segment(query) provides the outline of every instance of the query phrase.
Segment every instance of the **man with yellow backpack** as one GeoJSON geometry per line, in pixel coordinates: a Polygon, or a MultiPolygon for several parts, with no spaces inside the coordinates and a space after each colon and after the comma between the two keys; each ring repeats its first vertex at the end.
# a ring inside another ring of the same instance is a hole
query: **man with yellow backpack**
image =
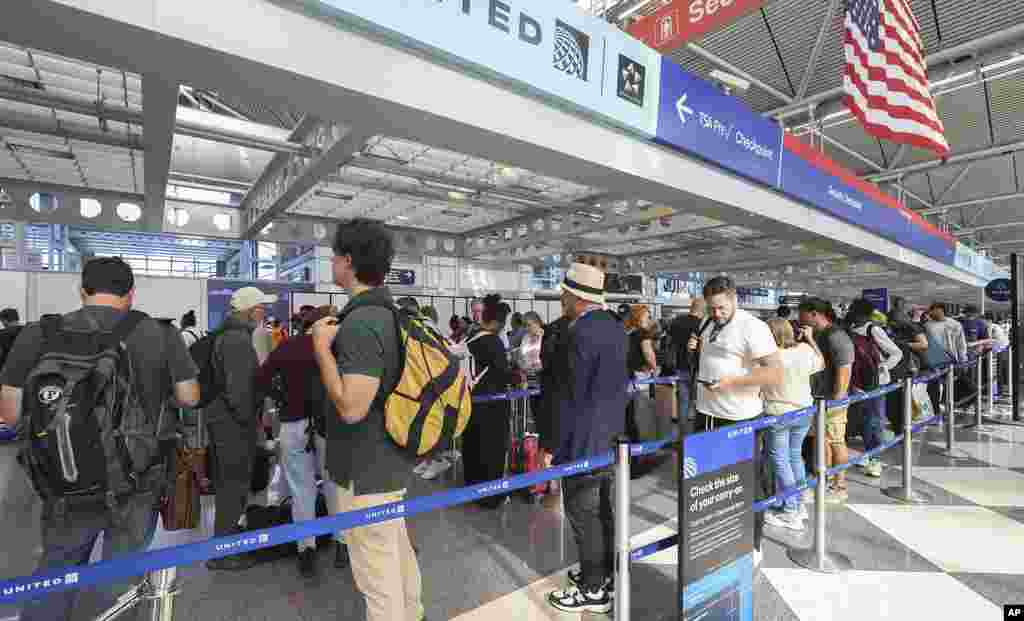
{"type": "MultiPolygon", "coordinates": [[[[463,433],[471,411],[471,396],[458,362],[412,315],[398,312],[385,281],[395,254],[392,234],[380,223],[364,219],[340,221],[333,245],[332,269],[335,283],[349,291],[351,299],[338,318],[324,318],[313,326],[314,351],[328,399],[326,420],[327,438],[326,455],[327,473],[335,483],[350,490],[351,496],[342,494],[330,511],[337,513],[403,501],[416,457],[446,446],[446,441],[463,433]]],[[[367,621],[423,620],[420,570],[403,518],[357,527],[347,534],[353,577],[366,602],[367,621]]]]}

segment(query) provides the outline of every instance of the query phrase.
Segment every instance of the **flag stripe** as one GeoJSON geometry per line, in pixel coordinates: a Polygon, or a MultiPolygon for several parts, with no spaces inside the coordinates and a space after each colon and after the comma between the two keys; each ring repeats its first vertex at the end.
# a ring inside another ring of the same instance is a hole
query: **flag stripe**
{"type": "Polygon", "coordinates": [[[938,115],[928,82],[920,26],[907,0],[847,0],[844,40],[845,71],[844,80],[845,104],[871,135],[881,138],[930,150],[942,155],[948,154],[949,148],[944,136],[944,127],[938,115]]]}
{"type": "Polygon", "coordinates": [[[865,55],[852,33],[847,36],[847,42],[844,49],[848,66],[848,73],[856,73],[863,83],[877,83],[880,89],[883,84],[886,91],[891,91],[894,96],[893,101],[903,106],[913,106],[913,101],[921,105],[915,108],[921,113],[937,121],[929,91],[914,80],[908,79],[900,66],[896,65],[887,65],[879,66],[870,62],[868,55],[865,55]]]}

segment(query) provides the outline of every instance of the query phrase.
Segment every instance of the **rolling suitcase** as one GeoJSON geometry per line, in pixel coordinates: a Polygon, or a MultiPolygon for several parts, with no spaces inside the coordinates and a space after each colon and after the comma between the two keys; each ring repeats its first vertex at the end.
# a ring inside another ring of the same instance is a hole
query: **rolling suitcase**
{"type": "MultiPolygon", "coordinates": [[[[512,401],[511,432],[511,438],[508,465],[509,474],[524,474],[538,471],[544,468],[539,443],[539,436],[530,430],[533,426],[530,414],[530,397],[522,397],[512,401]]],[[[546,492],[548,484],[542,483],[525,488],[522,492],[532,501],[546,492]]]]}

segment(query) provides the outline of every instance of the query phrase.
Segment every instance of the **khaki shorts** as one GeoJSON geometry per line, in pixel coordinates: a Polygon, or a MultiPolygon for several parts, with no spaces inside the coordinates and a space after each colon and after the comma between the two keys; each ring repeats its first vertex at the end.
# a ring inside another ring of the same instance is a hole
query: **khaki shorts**
{"type": "MultiPolygon", "coordinates": [[[[826,439],[833,444],[841,444],[845,443],[845,439],[848,417],[848,408],[829,410],[826,417],[826,439]]],[[[814,436],[815,426],[816,425],[812,424],[808,434],[810,436],[814,436]]]]}
{"type": "Polygon", "coordinates": [[[830,445],[844,445],[846,441],[846,433],[848,418],[848,408],[844,408],[829,411],[826,420],[826,439],[830,445]]]}

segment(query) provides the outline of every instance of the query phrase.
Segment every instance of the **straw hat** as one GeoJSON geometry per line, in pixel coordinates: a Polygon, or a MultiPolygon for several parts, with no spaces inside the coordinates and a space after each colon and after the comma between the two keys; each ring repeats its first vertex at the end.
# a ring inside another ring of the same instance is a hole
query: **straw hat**
{"type": "Polygon", "coordinates": [[[605,274],[595,267],[580,263],[573,263],[567,272],[564,281],[560,285],[560,289],[584,300],[601,305],[605,305],[605,274]]]}

